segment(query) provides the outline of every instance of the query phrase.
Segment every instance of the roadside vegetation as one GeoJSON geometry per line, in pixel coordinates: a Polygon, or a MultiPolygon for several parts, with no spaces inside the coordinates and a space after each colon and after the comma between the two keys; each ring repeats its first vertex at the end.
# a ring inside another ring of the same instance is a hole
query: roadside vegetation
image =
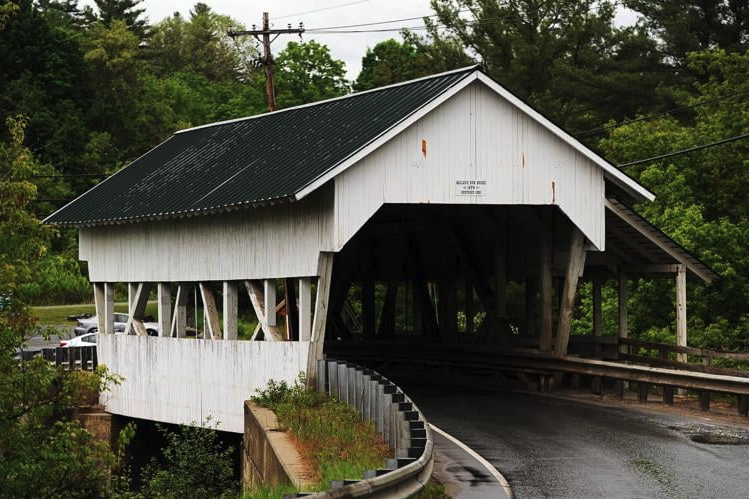
{"type": "Polygon", "coordinates": [[[328,394],[321,394],[306,387],[304,378],[301,374],[299,378],[291,387],[285,382],[269,381],[267,387],[252,398],[253,402],[274,411],[277,415],[279,424],[294,440],[303,456],[310,464],[316,473],[318,485],[315,490],[327,490],[330,481],[348,478],[361,478],[364,471],[382,467],[389,454],[388,448],[374,428],[371,422],[362,421],[360,413],[347,404],[328,394]]]}

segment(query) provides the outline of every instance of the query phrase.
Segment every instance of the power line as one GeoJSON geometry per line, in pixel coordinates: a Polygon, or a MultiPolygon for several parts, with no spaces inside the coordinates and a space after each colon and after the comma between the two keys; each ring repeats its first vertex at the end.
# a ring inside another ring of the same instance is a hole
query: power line
{"type": "Polygon", "coordinates": [[[326,30],[341,29],[362,27],[396,23],[397,22],[401,22],[417,20],[427,18],[435,17],[438,15],[428,15],[413,17],[382,21],[363,23],[359,24],[347,25],[336,26],[317,28],[308,28],[308,31],[326,30]]]}
{"type": "MultiPolygon", "coordinates": [[[[365,33],[390,32],[398,32],[405,29],[410,30],[425,30],[430,28],[426,25],[410,26],[403,26],[388,28],[354,30],[342,29],[352,27],[361,27],[386,24],[402,21],[435,17],[435,15],[425,16],[415,18],[408,18],[397,20],[358,24],[359,25],[340,26],[313,28],[307,28],[306,33],[327,34],[342,34],[365,33]]],[[[514,13],[510,15],[501,17],[479,19],[463,22],[467,26],[471,26],[485,24],[493,24],[505,20],[517,17],[514,13]]],[[[451,28],[451,26],[445,25],[433,25],[434,28],[451,28]]]]}
{"type": "Polygon", "coordinates": [[[690,105],[680,107],[667,111],[634,119],[624,121],[610,125],[603,126],[580,132],[573,134],[577,136],[585,135],[618,127],[633,123],[644,121],[661,117],[671,114],[680,112],[721,100],[749,92],[749,88],[744,90],[738,91],[721,96],[706,100],[690,105]]]}
{"type": "Polygon", "coordinates": [[[618,165],[619,168],[624,168],[644,163],[653,162],[671,157],[701,150],[748,138],[749,138],[749,133],[744,134],[715,142],[698,146],[657,156],[635,161],[630,162],[618,165]]]}
{"type": "Polygon", "coordinates": [[[325,11],[331,10],[348,6],[365,3],[371,0],[357,0],[359,1],[354,1],[336,5],[307,11],[277,17],[274,19],[283,19],[291,17],[297,17],[303,15],[325,11]]]}
{"type": "Polygon", "coordinates": [[[102,178],[110,176],[110,174],[85,173],[84,173],[73,173],[69,174],[60,174],[38,175],[31,175],[31,178],[40,178],[38,179],[47,178],[66,178],[89,177],[102,178]]]}

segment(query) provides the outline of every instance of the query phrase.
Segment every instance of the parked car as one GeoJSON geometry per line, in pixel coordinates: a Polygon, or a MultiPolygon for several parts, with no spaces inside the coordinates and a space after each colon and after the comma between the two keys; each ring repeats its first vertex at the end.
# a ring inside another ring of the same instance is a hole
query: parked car
{"type": "Polygon", "coordinates": [[[58,343],[60,347],[72,347],[91,346],[96,345],[99,332],[93,332],[74,337],[68,340],[62,340],[58,343]]]}
{"type": "MultiPolygon", "coordinates": [[[[96,315],[91,317],[78,319],[77,324],[73,329],[75,336],[80,336],[85,334],[98,332],[98,318],[96,315]]],[[[129,318],[128,314],[118,313],[114,313],[114,329],[115,333],[124,333],[129,318]]],[[[154,322],[144,322],[144,325],[147,331],[150,336],[157,336],[159,329],[158,324],[154,322]]]]}

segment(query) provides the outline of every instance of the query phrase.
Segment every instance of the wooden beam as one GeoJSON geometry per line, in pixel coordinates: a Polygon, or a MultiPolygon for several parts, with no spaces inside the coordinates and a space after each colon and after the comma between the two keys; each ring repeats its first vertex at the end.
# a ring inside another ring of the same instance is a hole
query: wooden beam
{"type": "Polygon", "coordinates": [[[299,309],[299,322],[299,341],[311,341],[312,320],[311,299],[311,279],[307,277],[299,279],[299,295],[298,299],[299,309]]]}
{"type": "Polygon", "coordinates": [[[147,336],[147,332],[142,322],[151,288],[151,283],[142,282],[137,284],[136,291],[133,299],[132,308],[125,330],[125,334],[135,334],[141,336],[147,336]]]}
{"type": "Polygon", "coordinates": [[[299,317],[297,314],[297,299],[294,286],[294,279],[286,278],[284,280],[284,303],[285,301],[284,313],[286,329],[286,336],[289,341],[299,339],[299,317]]]}
{"type": "Polygon", "coordinates": [[[541,245],[540,280],[541,310],[541,328],[539,340],[539,347],[541,351],[550,352],[552,348],[552,336],[553,332],[552,317],[552,274],[551,270],[552,258],[551,246],[543,241],[541,245]]]}
{"type": "MultiPolygon", "coordinates": [[[[686,275],[686,265],[680,265],[676,277],[676,342],[677,346],[687,347],[687,330],[686,275]]],[[[687,363],[687,355],[680,352],[677,356],[677,361],[687,363]]]]}
{"type": "Polygon", "coordinates": [[[473,285],[469,279],[465,279],[465,306],[466,328],[466,334],[472,334],[475,329],[475,310],[473,297],[474,291],[473,285]]]}
{"type": "Polygon", "coordinates": [[[158,301],[158,314],[159,336],[166,337],[171,336],[171,320],[172,316],[171,301],[171,289],[169,283],[158,283],[157,287],[158,301]]]}
{"type": "Polygon", "coordinates": [[[507,247],[506,232],[497,239],[497,247],[495,251],[495,298],[497,317],[506,319],[507,315],[507,247]]]}
{"type": "Polygon", "coordinates": [[[237,283],[233,281],[223,281],[223,288],[222,312],[223,324],[223,338],[229,340],[237,340],[238,336],[238,296],[237,283]]]}
{"type": "Polygon", "coordinates": [[[129,282],[127,283],[128,293],[128,313],[131,317],[133,314],[134,306],[134,302],[135,296],[137,291],[138,283],[129,282]]]}
{"type": "Polygon", "coordinates": [[[621,267],[624,272],[635,275],[642,274],[676,274],[683,265],[679,264],[641,264],[639,265],[624,265],[621,267]]]}
{"type": "Polygon", "coordinates": [[[113,283],[94,283],[94,292],[96,312],[98,320],[98,330],[103,334],[114,334],[114,287],[113,283]]]}
{"type": "Polygon", "coordinates": [[[206,284],[201,282],[199,284],[199,288],[204,308],[204,339],[207,339],[205,332],[209,333],[211,339],[218,340],[222,339],[222,333],[218,316],[218,313],[212,289],[206,284]]]}
{"type": "Polygon", "coordinates": [[[265,321],[268,326],[272,327],[277,325],[276,316],[276,307],[277,303],[276,294],[276,279],[265,279],[264,282],[265,321]]]}
{"type": "Polygon", "coordinates": [[[565,356],[567,352],[578,279],[584,268],[585,256],[585,251],[583,246],[585,241],[585,237],[577,227],[573,227],[566,275],[564,283],[557,327],[557,333],[554,354],[557,356],[565,356]]]}
{"type": "Polygon", "coordinates": [[[381,312],[378,331],[378,336],[381,338],[388,338],[394,336],[395,320],[395,315],[397,291],[400,283],[394,279],[387,282],[387,288],[381,312]]]}
{"type": "MultiPolygon", "coordinates": [[[[254,310],[258,319],[259,325],[264,334],[265,341],[283,341],[284,338],[277,326],[270,326],[266,320],[266,303],[265,303],[263,286],[260,281],[248,281],[244,282],[247,290],[254,310]]],[[[275,317],[275,307],[273,314],[275,317]]]]}
{"type": "Polygon", "coordinates": [[[170,335],[179,338],[186,338],[187,310],[187,301],[189,294],[189,286],[183,283],[180,283],[177,288],[177,292],[175,301],[175,305],[170,328],[170,335]]]}
{"type": "Polygon", "coordinates": [[[312,328],[311,341],[308,358],[307,369],[307,383],[309,387],[317,387],[317,374],[318,360],[323,359],[323,349],[328,312],[328,304],[330,292],[334,255],[332,252],[320,252],[318,268],[319,277],[317,287],[317,294],[315,304],[315,310],[312,328]]]}

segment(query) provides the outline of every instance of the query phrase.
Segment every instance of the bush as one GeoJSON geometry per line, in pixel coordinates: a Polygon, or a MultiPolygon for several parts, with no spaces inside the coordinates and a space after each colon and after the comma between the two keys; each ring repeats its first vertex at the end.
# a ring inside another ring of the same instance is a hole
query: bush
{"type": "Polygon", "coordinates": [[[191,426],[181,425],[175,431],[157,424],[159,431],[167,442],[159,457],[153,459],[142,473],[143,490],[141,492],[145,497],[207,499],[236,496],[240,489],[234,477],[233,449],[221,441],[216,430],[218,424],[212,424],[210,416],[204,426],[191,426]]]}
{"type": "Polygon", "coordinates": [[[50,256],[40,263],[33,281],[22,284],[18,289],[18,297],[27,304],[37,305],[54,304],[81,303],[90,302],[92,298],[92,288],[86,277],[83,276],[77,261],[61,256],[50,256]]]}

